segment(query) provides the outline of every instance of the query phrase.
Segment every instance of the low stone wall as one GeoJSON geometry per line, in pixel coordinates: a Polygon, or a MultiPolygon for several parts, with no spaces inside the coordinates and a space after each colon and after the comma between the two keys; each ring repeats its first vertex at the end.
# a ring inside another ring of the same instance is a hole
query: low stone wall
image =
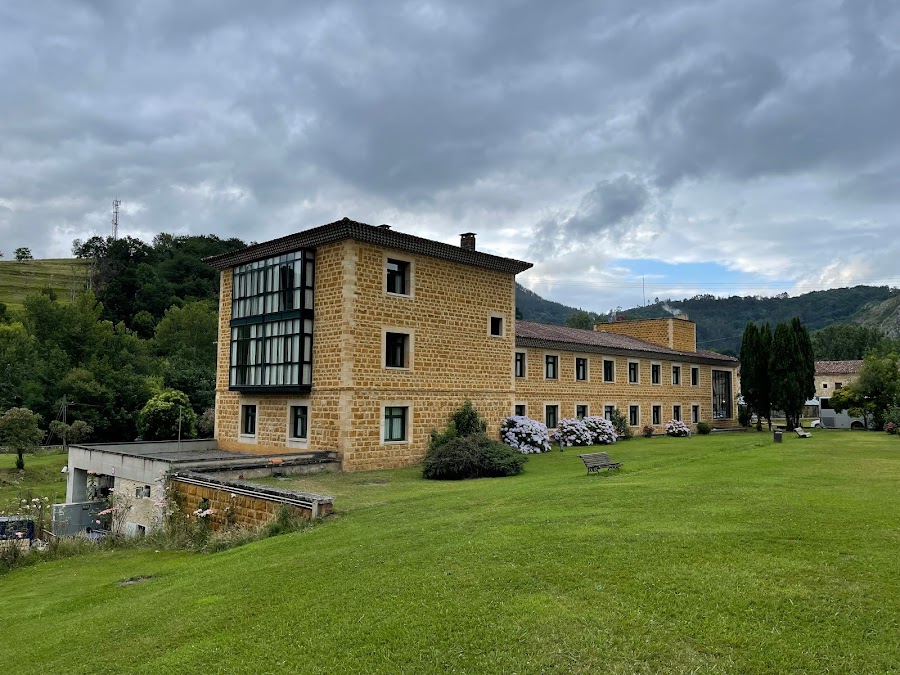
{"type": "Polygon", "coordinates": [[[171,477],[171,492],[185,515],[190,516],[203,504],[210,512],[207,517],[213,530],[233,526],[258,527],[273,521],[280,510],[286,507],[295,511],[300,517],[310,520],[326,515],[333,510],[333,497],[299,492],[242,481],[225,479],[190,473],[178,473],[171,477]]]}

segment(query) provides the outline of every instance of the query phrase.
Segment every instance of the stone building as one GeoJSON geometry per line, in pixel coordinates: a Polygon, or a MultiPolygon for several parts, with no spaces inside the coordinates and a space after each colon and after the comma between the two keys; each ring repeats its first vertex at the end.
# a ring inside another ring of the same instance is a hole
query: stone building
{"type": "Polygon", "coordinates": [[[444,427],[450,414],[469,397],[495,434],[502,419],[518,411],[555,426],[556,420],[581,414],[602,414],[614,405],[630,416],[635,426],[660,425],[677,416],[687,422],[706,420],[726,425],[733,421],[736,359],[696,349],[694,324],[686,320],[666,319],[600,325],[593,331],[515,321],[515,276],[532,264],[476,251],[475,234],[463,234],[459,247],[346,219],[206,260],[221,272],[215,433],[219,449],[266,455],[292,450],[336,450],[346,471],[410,465],[423,457],[431,430],[444,427]]]}
{"type": "Polygon", "coordinates": [[[842,361],[815,361],[815,386],[817,396],[828,398],[837,390],[855,381],[858,376],[863,364],[863,360],[846,360],[842,361]]]}

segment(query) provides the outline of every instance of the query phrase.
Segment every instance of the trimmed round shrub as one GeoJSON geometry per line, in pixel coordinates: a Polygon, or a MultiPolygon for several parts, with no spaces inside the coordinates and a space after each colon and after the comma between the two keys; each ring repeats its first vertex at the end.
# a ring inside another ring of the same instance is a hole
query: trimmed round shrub
{"type": "Polygon", "coordinates": [[[596,416],[584,417],[582,421],[591,434],[591,444],[610,444],[616,442],[618,435],[612,423],[604,417],[596,416]]]}
{"type": "Polygon", "coordinates": [[[507,418],[502,422],[500,430],[500,439],[507,445],[523,454],[531,454],[547,452],[551,449],[548,428],[542,423],[524,416],[512,416],[507,418]]]}
{"type": "Polygon", "coordinates": [[[708,423],[704,422],[697,422],[697,430],[698,434],[702,435],[706,435],[710,434],[712,430],[712,426],[708,423]]]}
{"type": "Polygon", "coordinates": [[[423,463],[423,477],[427,479],[444,480],[459,480],[468,478],[509,476],[520,474],[527,457],[514,449],[490,438],[486,434],[478,433],[467,436],[453,438],[444,443],[429,449],[423,463]]]}
{"type": "Polygon", "coordinates": [[[592,436],[591,432],[582,420],[576,418],[562,419],[558,422],[556,430],[551,438],[560,445],[560,450],[564,447],[583,446],[587,446],[592,444],[592,436]]]}
{"type": "Polygon", "coordinates": [[[683,421],[672,419],[665,424],[665,431],[668,436],[679,437],[686,437],[690,435],[690,429],[683,421]]]}

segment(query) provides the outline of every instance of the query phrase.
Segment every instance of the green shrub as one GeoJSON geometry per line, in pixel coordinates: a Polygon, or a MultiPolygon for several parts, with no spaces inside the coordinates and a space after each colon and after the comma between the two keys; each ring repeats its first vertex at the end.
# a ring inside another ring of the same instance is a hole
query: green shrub
{"type": "Polygon", "coordinates": [[[706,435],[710,434],[712,430],[712,426],[708,423],[704,422],[697,422],[697,430],[698,434],[702,435],[706,435]]]}
{"type": "Polygon", "coordinates": [[[751,414],[749,406],[742,404],[738,405],[738,421],[740,426],[745,427],[749,427],[751,423],[751,414]]]}
{"type": "Polygon", "coordinates": [[[438,445],[430,447],[423,462],[423,477],[428,479],[443,480],[456,480],[481,477],[496,477],[520,474],[527,456],[499,442],[489,438],[486,434],[480,433],[463,437],[457,437],[438,445]]]}
{"type": "Polygon", "coordinates": [[[890,434],[897,434],[900,429],[900,406],[893,406],[887,410],[884,416],[885,426],[885,430],[890,434]]]}
{"type": "Polygon", "coordinates": [[[645,425],[642,429],[642,435],[646,438],[651,438],[654,433],[654,427],[650,425],[645,425]]]}
{"type": "Polygon", "coordinates": [[[470,399],[465,399],[463,404],[451,417],[451,422],[454,426],[456,431],[456,435],[463,437],[486,432],[487,426],[486,421],[481,418],[470,399]]]}
{"type": "Polygon", "coordinates": [[[633,438],[633,431],[630,426],[628,418],[616,407],[611,413],[610,420],[614,428],[619,439],[626,440],[633,438]]]}

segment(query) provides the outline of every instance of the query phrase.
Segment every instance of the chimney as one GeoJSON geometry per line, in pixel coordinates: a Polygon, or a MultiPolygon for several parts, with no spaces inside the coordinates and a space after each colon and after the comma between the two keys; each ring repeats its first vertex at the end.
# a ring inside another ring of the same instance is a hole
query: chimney
{"type": "Polygon", "coordinates": [[[377,226],[379,228],[377,229],[390,230],[391,228],[391,226],[387,224],[382,224],[377,226]]]}
{"type": "Polygon", "coordinates": [[[470,232],[468,233],[463,233],[460,235],[461,239],[460,247],[465,250],[474,251],[476,250],[476,239],[475,241],[476,234],[470,232]]]}

